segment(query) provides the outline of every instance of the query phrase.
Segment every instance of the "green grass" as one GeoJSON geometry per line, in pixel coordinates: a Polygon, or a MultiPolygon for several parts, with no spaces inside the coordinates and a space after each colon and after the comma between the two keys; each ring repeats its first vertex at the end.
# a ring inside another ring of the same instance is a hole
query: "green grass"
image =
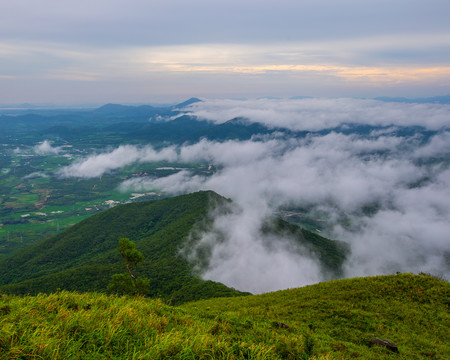
{"type": "Polygon", "coordinates": [[[448,312],[450,288],[448,283],[427,275],[400,274],[396,275],[332,281],[306,287],[253,296],[213,299],[190,303],[179,307],[171,307],[158,300],[111,296],[95,293],[74,293],[65,291],[53,294],[22,297],[0,296],[0,359],[442,359],[450,357],[449,318],[448,312]],[[372,337],[386,338],[398,345],[399,353],[393,353],[382,347],[368,347],[369,342],[372,337]],[[280,323],[287,324],[289,328],[280,327],[280,323]]]}

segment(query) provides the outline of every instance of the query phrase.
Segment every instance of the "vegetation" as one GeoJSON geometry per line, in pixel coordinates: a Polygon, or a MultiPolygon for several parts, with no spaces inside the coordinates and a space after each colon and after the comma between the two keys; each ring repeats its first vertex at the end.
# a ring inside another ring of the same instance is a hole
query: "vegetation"
{"type": "Polygon", "coordinates": [[[207,215],[211,198],[224,199],[212,192],[199,192],[197,193],[159,200],[121,205],[92,216],[57,235],[21,250],[0,261],[0,285],[4,292],[19,294],[36,294],[40,292],[53,292],[59,289],[82,291],[105,291],[112,275],[122,272],[123,260],[116,250],[118,238],[132,238],[146,259],[136,270],[136,276],[150,279],[148,296],[159,297],[177,303],[215,296],[235,296],[241,293],[222,284],[210,281],[204,281],[192,275],[192,265],[179,255],[180,247],[195,223],[207,215]]]}
{"type": "Polygon", "coordinates": [[[144,295],[148,294],[149,290],[149,279],[138,277],[131,272],[135,266],[144,260],[144,257],[142,253],[136,249],[135,244],[127,238],[121,238],[119,241],[119,246],[117,249],[124,259],[127,272],[125,273],[113,275],[107,289],[112,292],[116,292],[122,294],[126,294],[135,295],[139,294],[144,295]]]}
{"type": "Polygon", "coordinates": [[[347,244],[339,241],[332,241],[317,234],[290,223],[278,218],[273,218],[262,229],[264,232],[271,233],[275,235],[284,234],[288,236],[296,238],[298,242],[317,256],[321,264],[323,272],[331,277],[341,276],[341,267],[347,256],[350,250],[347,244]]]}
{"type": "MultiPolygon", "coordinates": [[[[0,125],[3,130],[0,135],[0,259],[28,245],[49,237],[95,213],[110,207],[106,202],[111,201],[127,202],[131,196],[130,192],[122,193],[116,191],[117,186],[125,179],[132,177],[137,173],[145,173],[153,177],[166,176],[167,172],[154,170],[159,166],[175,166],[167,163],[140,164],[93,179],[63,178],[56,176],[55,172],[78,158],[120,143],[147,144],[153,140],[145,136],[145,130],[150,126],[153,130],[147,130],[149,136],[156,136],[153,147],[172,139],[163,139],[172,129],[172,123],[158,120],[168,116],[176,115],[175,107],[127,106],[109,104],[96,109],[70,110],[48,110],[44,109],[24,110],[0,109],[0,125]],[[34,147],[45,140],[49,140],[53,147],[60,149],[59,153],[47,154],[38,153],[34,147]]],[[[177,139],[196,129],[194,125],[201,123],[191,119],[187,119],[176,125],[177,139]]],[[[188,104],[199,100],[192,98],[188,104]]],[[[158,196],[147,196],[145,200],[158,196]]],[[[203,122],[205,126],[210,124],[203,122]]]]}
{"type": "MultiPolygon", "coordinates": [[[[251,123],[241,118],[232,119],[220,125],[184,115],[179,111],[184,105],[200,101],[194,98],[182,104],[164,107],[140,106],[126,106],[115,104],[108,104],[96,109],[15,109],[0,109],[0,125],[3,130],[0,135],[0,259],[20,249],[56,234],[89,216],[109,208],[110,201],[126,202],[133,198],[131,191],[123,193],[116,190],[120,183],[136,176],[162,177],[180,171],[177,167],[189,168],[194,174],[211,175],[215,170],[208,171],[209,163],[187,164],[149,163],[135,164],[113,171],[98,178],[59,178],[55,172],[80,158],[103,151],[118,144],[149,144],[158,149],[168,145],[192,143],[205,139],[216,141],[258,139],[273,134],[295,138],[302,138],[312,133],[306,131],[296,132],[280,128],[269,128],[260,124],[251,123]],[[58,154],[39,154],[34,147],[46,139],[54,146],[60,150],[58,154]],[[161,170],[161,166],[172,169],[161,170]],[[172,122],[165,120],[176,117],[172,122]]],[[[375,130],[384,129],[376,126],[347,124],[338,128],[322,130],[315,134],[323,135],[332,131],[340,133],[368,136],[375,130]]],[[[418,134],[417,141],[426,142],[437,132],[418,127],[401,127],[394,132],[398,136],[411,136],[418,134]]],[[[325,223],[321,217],[305,214],[295,223],[318,233],[325,223]]],[[[156,199],[160,196],[146,196],[139,200],[156,199]]],[[[284,220],[294,220],[291,216],[284,220]]],[[[377,209],[369,206],[369,210],[377,209]]]]}
{"type": "MultiPolygon", "coordinates": [[[[121,194],[114,190],[120,182],[133,176],[163,176],[180,171],[174,168],[188,164],[134,164],[98,178],[84,179],[60,179],[54,172],[77,158],[119,143],[152,144],[156,149],[169,144],[189,143],[204,138],[212,140],[247,139],[276,132],[281,136],[304,137],[306,132],[295,133],[248,123],[243,119],[234,119],[219,125],[185,116],[169,122],[160,120],[178,114],[175,106],[162,109],[148,106],[132,107],[109,104],[94,110],[45,110],[1,115],[0,190],[0,302],[0,359],[215,359],[348,359],[449,359],[449,284],[427,275],[402,274],[393,276],[332,281],[307,287],[254,296],[231,289],[222,284],[199,279],[193,272],[194,266],[180,255],[180,249],[196,224],[208,225],[207,215],[210,203],[226,201],[214,192],[202,192],[173,198],[121,205],[108,210],[107,200],[128,201],[131,194],[121,194]],[[51,140],[53,145],[65,147],[61,154],[41,155],[35,153],[32,147],[46,139],[51,140]],[[398,346],[399,354],[381,346],[369,346],[372,338],[388,339],[398,346]],[[131,242],[122,240],[117,254],[117,239],[133,239],[140,252],[131,242]],[[122,274],[124,259],[127,272],[122,274]],[[132,297],[116,294],[139,294],[132,297]]],[[[269,219],[260,231],[292,238],[319,258],[323,272],[332,277],[338,276],[348,251],[344,245],[280,220],[269,219]]],[[[322,219],[298,213],[295,218],[289,215],[285,218],[320,230],[322,219]]],[[[346,125],[341,128],[324,130],[369,135],[375,127],[346,125]]],[[[208,164],[189,164],[191,170],[208,174],[208,164]]],[[[425,142],[434,132],[415,128],[425,142]]],[[[369,204],[366,211],[376,211],[376,205],[369,204]]]]}
{"type": "MultiPolygon", "coordinates": [[[[116,252],[118,238],[132,238],[142,253],[145,259],[136,271],[135,276],[149,278],[149,296],[162,298],[177,303],[212,297],[241,295],[242,293],[218,283],[201,280],[193,274],[194,265],[180,255],[180,250],[194,226],[202,222],[207,216],[211,203],[218,204],[227,200],[213,192],[208,191],[159,200],[121,205],[92,216],[55,236],[28,247],[0,261],[0,289],[5,292],[16,294],[36,294],[40,292],[53,292],[59,289],[82,291],[104,291],[107,287],[112,275],[120,273],[123,268],[122,260],[116,252]]],[[[324,266],[325,270],[338,276],[341,265],[345,258],[345,250],[337,243],[306,231],[280,220],[270,222],[262,231],[290,237],[317,253],[324,266]]],[[[129,281],[127,276],[116,277],[116,281],[129,281]]]]}
{"type": "Polygon", "coordinates": [[[181,307],[171,307],[161,301],[140,297],[121,297],[95,293],[77,293],[64,291],[46,295],[20,297],[4,295],[0,297],[0,359],[7,359],[375,359],[442,359],[450,357],[449,318],[448,310],[450,290],[449,284],[427,275],[398,274],[399,275],[331,281],[301,288],[245,297],[212,299],[186,304],[181,307]],[[387,339],[397,344],[399,353],[395,353],[382,346],[369,346],[373,337],[387,339]]]}

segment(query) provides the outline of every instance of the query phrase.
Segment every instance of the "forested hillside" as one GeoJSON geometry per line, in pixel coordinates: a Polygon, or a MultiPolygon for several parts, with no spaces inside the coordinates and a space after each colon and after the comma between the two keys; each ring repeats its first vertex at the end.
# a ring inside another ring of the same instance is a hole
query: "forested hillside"
{"type": "Polygon", "coordinates": [[[191,228],[198,220],[206,215],[210,197],[216,195],[209,192],[201,192],[195,194],[182,196],[155,201],[134,203],[119,206],[95,215],[59,234],[14,254],[0,263],[2,290],[9,292],[21,294],[44,292],[51,292],[61,289],[84,291],[105,291],[112,274],[123,272],[122,260],[116,250],[119,237],[129,237],[145,255],[145,263],[137,267],[137,274],[150,278],[150,296],[163,297],[177,302],[213,296],[227,296],[239,293],[218,283],[203,281],[191,275],[191,266],[182,258],[177,256],[179,247],[191,228]]]}
{"type": "MultiPolygon", "coordinates": [[[[144,255],[145,261],[136,268],[137,276],[144,276],[150,279],[150,297],[160,297],[176,303],[218,296],[234,296],[242,293],[216,282],[201,280],[193,274],[193,265],[178,254],[194,225],[205,219],[212,204],[229,201],[214,193],[209,191],[152,201],[133,203],[117,206],[93,216],[59,234],[18,252],[0,262],[0,289],[5,292],[19,294],[35,294],[41,292],[51,292],[61,289],[81,291],[105,291],[112,275],[124,271],[123,261],[116,250],[119,238],[126,237],[135,242],[137,247],[144,255]]],[[[345,257],[345,251],[340,244],[300,229],[281,220],[269,223],[263,231],[277,233],[289,233],[317,254],[326,271],[334,271],[337,275],[345,257]]]]}

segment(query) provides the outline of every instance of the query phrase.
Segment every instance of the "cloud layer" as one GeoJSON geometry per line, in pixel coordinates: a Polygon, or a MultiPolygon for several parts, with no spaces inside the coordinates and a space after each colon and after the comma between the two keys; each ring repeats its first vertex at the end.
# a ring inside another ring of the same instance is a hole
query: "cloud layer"
{"type": "MultiPolygon", "coordinates": [[[[122,189],[137,191],[162,191],[173,194],[210,189],[233,200],[236,206],[229,211],[213,213],[213,228],[198,235],[200,246],[211,246],[211,258],[208,267],[202,269],[203,276],[243,290],[261,292],[313,283],[328,278],[321,270],[316,259],[304,249],[296,248],[288,237],[277,239],[278,247],[269,246],[273,241],[258,230],[266,218],[281,208],[303,208],[320,215],[328,224],[325,236],[350,243],[352,253],[345,265],[345,277],[392,273],[398,271],[429,272],[450,278],[450,270],[447,260],[450,249],[448,238],[450,231],[450,163],[449,130],[441,130],[431,135],[417,131],[401,136],[397,134],[402,125],[421,125],[429,129],[440,129],[447,124],[448,107],[438,106],[394,105],[374,102],[339,100],[329,102],[320,100],[307,102],[306,110],[291,109],[281,100],[278,113],[273,101],[266,101],[268,111],[252,112],[260,102],[237,102],[242,106],[239,113],[225,109],[216,117],[245,116],[255,121],[273,125],[283,123],[289,128],[303,129],[308,126],[318,129],[349,122],[388,126],[368,133],[317,133],[301,138],[275,136],[244,141],[232,141],[218,142],[203,140],[197,143],[156,151],[149,147],[126,146],[81,160],[62,171],[67,176],[99,176],[102,172],[134,162],[162,160],[182,162],[199,162],[215,165],[216,171],[201,175],[182,170],[170,176],[157,178],[145,177],[127,179],[121,185],[122,189]],[[296,121],[290,120],[290,116],[297,116],[296,121]]],[[[207,102],[203,107],[193,108],[193,112],[207,109],[213,114],[207,102]]],[[[195,245],[187,255],[196,258],[195,245]]]]}
{"type": "Polygon", "coordinates": [[[222,123],[237,117],[243,117],[270,127],[281,127],[296,131],[307,130],[319,130],[332,128],[345,124],[361,124],[377,126],[422,126],[426,128],[435,130],[450,126],[450,105],[431,104],[429,103],[423,104],[389,103],[373,100],[362,100],[346,98],[330,99],[322,98],[313,98],[309,99],[289,100],[278,99],[241,100],[207,100],[192,104],[185,110],[187,114],[218,123],[222,123]]]}

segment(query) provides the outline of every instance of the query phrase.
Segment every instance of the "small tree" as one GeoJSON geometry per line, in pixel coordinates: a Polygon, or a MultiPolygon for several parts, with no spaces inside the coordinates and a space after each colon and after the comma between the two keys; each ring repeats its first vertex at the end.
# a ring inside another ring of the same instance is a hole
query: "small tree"
{"type": "Polygon", "coordinates": [[[119,246],[117,249],[124,259],[127,272],[125,273],[113,275],[108,286],[109,291],[125,294],[141,294],[143,295],[149,292],[149,280],[145,278],[139,278],[132,272],[136,265],[144,260],[143,254],[137,250],[135,244],[127,238],[119,238],[119,246]]]}

